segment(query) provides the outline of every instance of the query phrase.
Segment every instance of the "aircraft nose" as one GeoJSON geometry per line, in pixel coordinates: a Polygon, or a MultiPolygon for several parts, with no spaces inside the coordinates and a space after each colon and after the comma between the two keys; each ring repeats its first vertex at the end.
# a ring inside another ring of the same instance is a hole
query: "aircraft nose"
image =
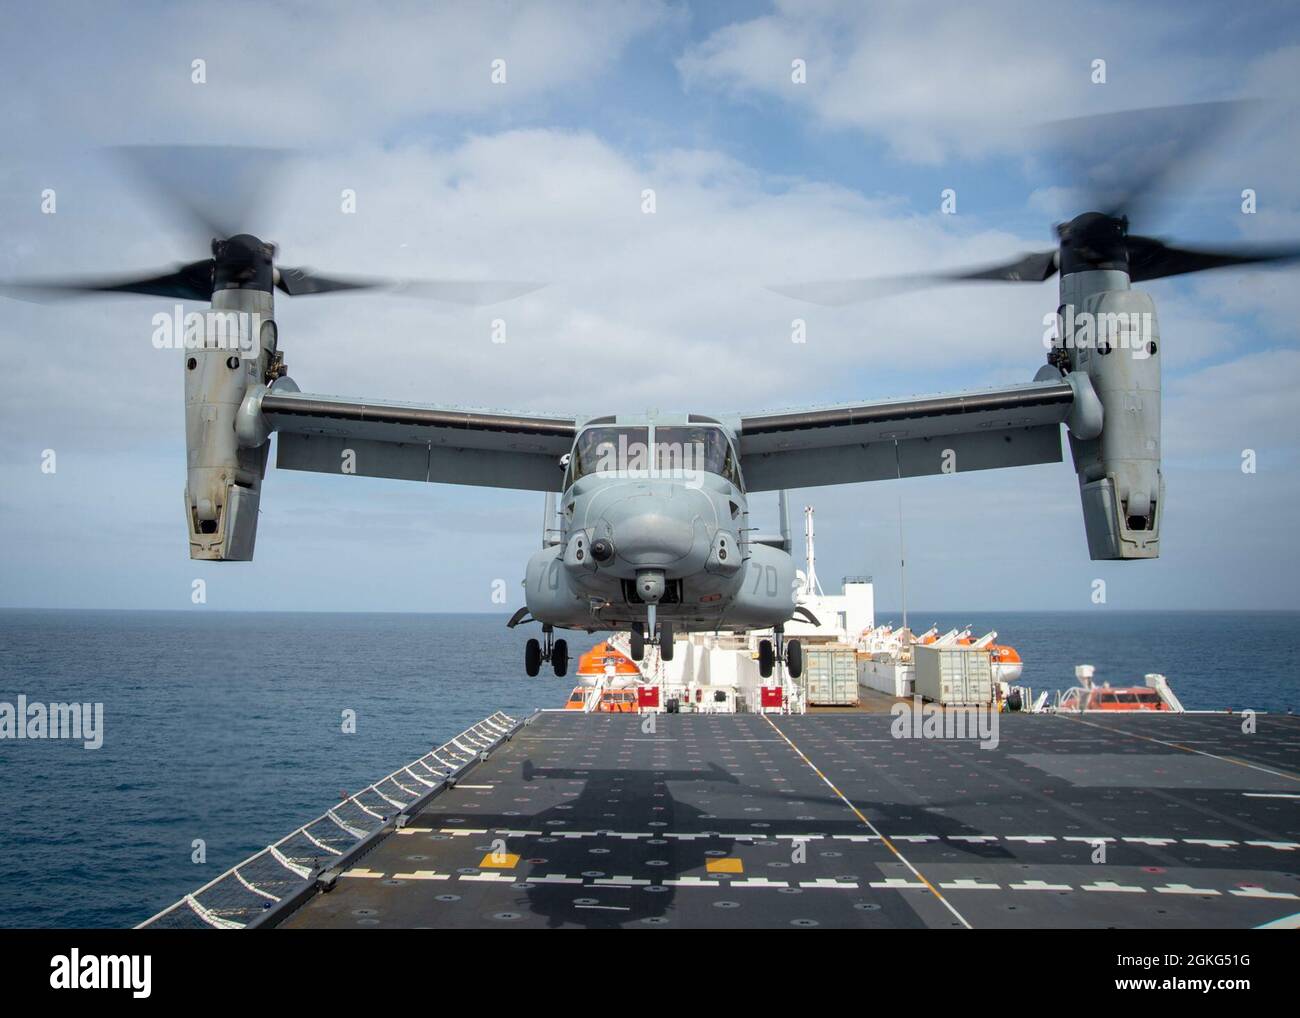
{"type": "Polygon", "coordinates": [[[709,499],[698,492],[673,488],[666,490],[643,490],[619,499],[608,506],[602,516],[618,562],[636,569],[681,566],[684,561],[701,554],[707,556],[714,514],[709,499]]]}
{"type": "Polygon", "coordinates": [[[687,557],[691,552],[695,542],[695,529],[691,522],[671,515],[657,512],[636,512],[611,520],[611,527],[614,546],[619,557],[635,567],[664,567],[672,565],[687,557]]]}

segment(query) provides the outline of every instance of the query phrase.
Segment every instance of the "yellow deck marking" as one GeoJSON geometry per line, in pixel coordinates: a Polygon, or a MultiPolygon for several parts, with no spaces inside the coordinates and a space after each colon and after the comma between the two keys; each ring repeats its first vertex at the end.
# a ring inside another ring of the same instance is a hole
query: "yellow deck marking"
{"type": "Polygon", "coordinates": [[[763,718],[813,771],[855,815],[890,851],[947,909],[966,929],[972,929],[970,924],[945,897],[896,847],[889,838],[883,835],[849,799],[833,784],[771,719],[769,715],[763,713],[763,718]]]}
{"type": "Polygon", "coordinates": [[[490,852],[485,855],[480,863],[478,868],[512,869],[516,867],[520,859],[519,855],[510,853],[496,853],[490,852]]]}
{"type": "Polygon", "coordinates": [[[710,873],[727,873],[738,874],[743,873],[743,864],[741,859],[732,857],[713,858],[706,861],[706,871],[710,873]]]}

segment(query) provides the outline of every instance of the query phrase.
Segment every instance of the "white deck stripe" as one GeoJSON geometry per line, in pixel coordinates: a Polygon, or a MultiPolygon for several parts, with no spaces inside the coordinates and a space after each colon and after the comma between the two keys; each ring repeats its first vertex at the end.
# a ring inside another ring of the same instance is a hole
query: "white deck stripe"
{"type": "Polygon", "coordinates": [[[1300,896],[1289,892],[1273,892],[1261,887],[1246,887],[1248,888],[1232,889],[1228,892],[1233,896],[1253,898],[1289,900],[1298,900],[1300,896]]]}

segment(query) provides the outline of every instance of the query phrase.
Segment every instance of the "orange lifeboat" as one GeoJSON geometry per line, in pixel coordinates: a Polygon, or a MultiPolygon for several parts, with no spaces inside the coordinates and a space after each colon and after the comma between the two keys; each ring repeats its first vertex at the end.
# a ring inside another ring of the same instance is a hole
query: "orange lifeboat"
{"type": "Polygon", "coordinates": [[[1080,710],[1097,711],[1166,711],[1171,709],[1156,690],[1146,686],[1114,687],[1103,686],[1077,687],[1069,690],[1062,699],[1059,709],[1074,711],[1080,710]]]}
{"type": "MultiPolygon", "coordinates": [[[[608,689],[601,691],[600,699],[594,710],[604,713],[636,713],[640,710],[637,692],[633,689],[608,689]]],[[[566,710],[584,710],[587,698],[591,695],[591,687],[575,686],[565,706],[566,710]]]]}
{"type": "Polygon", "coordinates": [[[636,688],[643,679],[642,672],[635,662],[608,642],[600,642],[579,657],[576,675],[579,684],[574,687],[564,708],[568,710],[583,710],[592,691],[591,687],[602,681],[610,688],[602,689],[595,711],[611,713],[640,712],[636,688]]]}
{"type": "Polygon", "coordinates": [[[587,680],[584,684],[591,685],[597,678],[609,676],[608,667],[613,664],[615,678],[625,676],[640,680],[641,670],[634,661],[607,642],[600,642],[580,656],[576,673],[579,680],[587,680]]]}
{"type": "Polygon", "coordinates": [[[988,648],[992,665],[993,677],[996,681],[1013,682],[1021,677],[1023,670],[1023,662],[1017,651],[1008,645],[991,644],[988,648]]]}

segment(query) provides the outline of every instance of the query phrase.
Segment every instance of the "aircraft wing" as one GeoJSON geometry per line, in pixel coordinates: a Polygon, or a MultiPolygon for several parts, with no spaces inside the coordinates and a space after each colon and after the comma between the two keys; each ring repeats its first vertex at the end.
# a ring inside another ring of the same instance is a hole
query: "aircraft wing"
{"type": "Polygon", "coordinates": [[[742,471],[747,491],[764,491],[1061,461],[1060,426],[1074,405],[1074,388],[1064,381],[1056,380],[962,393],[774,412],[740,417],[737,430],[742,471]]]}
{"type": "Polygon", "coordinates": [[[285,469],[552,492],[559,490],[563,479],[558,459],[570,451],[576,431],[576,419],[408,403],[365,401],[274,389],[261,396],[260,410],[270,429],[278,433],[277,467],[285,469]]]}

